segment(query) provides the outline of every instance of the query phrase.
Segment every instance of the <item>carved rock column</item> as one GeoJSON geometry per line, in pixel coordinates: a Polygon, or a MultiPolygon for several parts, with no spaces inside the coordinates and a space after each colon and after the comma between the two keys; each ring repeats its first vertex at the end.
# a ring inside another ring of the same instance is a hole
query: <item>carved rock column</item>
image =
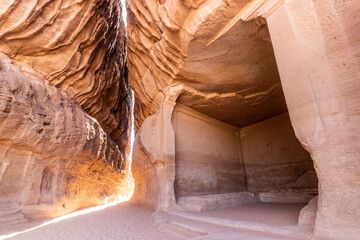
{"type": "Polygon", "coordinates": [[[172,123],[172,115],[176,102],[177,98],[183,90],[183,84],[175,84],[167,88],[164,95],[164,99],[158,112],[145,120],[137,134],[134,152],[133,170],[136,183],[134,196],[132,200],[141,202],[142,204],[146,204],[158,210],[164,210],[176,207],[176,202],[174,190],[175,172],[175,132],[172,123]]]}
{"type": "Polygon", "coordinates": [[[270,32],[284,92],[292,123],[297,137],[301,143],[311,154],[319,181],[319,196],[314,235],[314,239],[356,239],[360,233],[360,167],[359,163],[360,129],[360,36],[359,14],[360,6],[356,1],[327,1],[294,0],[290,1],[266,1],[256,14],[266,16],[270,32]]]}

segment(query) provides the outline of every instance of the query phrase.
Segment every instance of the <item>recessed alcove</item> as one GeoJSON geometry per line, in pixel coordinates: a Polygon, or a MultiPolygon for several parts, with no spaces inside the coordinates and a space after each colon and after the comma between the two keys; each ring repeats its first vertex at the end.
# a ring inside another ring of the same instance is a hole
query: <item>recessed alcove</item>
{"type": "Polygon", "coordinates": [[[48,166],[44,168],[42,175],[40,189],[40,196],[39,203],[53,203],[54,199],[54,188],[56,185],[56,176],[55,167],[53,166],[48,166]]]}
{"type": "Polygon", "coordinates": [[[317,194],[317,178],[310,155],[301,145],[297,139],[291,124],[266,23],[263,18],[247,22],[239,21],[225,34],[210,44],[206,44],[200,39],[194,39],[189,46],[189,52],[183,69],[178,75],[177,80],[184,82],[187,86],[178,98],[172,117],[175,134],[175,168],[176,173],[174,187],[178,205],[185,210],[202,211],[241,206],[252,203],[275,204],[294,204],[295,214],[317,194]]]}

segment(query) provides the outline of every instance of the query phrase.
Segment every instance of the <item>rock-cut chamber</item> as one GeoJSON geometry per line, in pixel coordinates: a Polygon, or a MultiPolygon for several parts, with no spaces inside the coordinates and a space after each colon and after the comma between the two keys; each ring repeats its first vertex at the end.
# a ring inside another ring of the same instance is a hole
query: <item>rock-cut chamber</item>
{"type": "Polygon", "coordinates": [[[177,78],[189,86],[178,98],[172,117],[172,121],[175,131],[175,158],[176,174],[174,187],[178,204],[182,207],[194,210],[202,210],[234,206],[248,202],[306,203],[317,194],[317,178],[310,155],[302,146],[297,139],[291,124],[277,68],[270,38],[266,25],[258,23],[264,20],[258,19],[247,22],[239,21],[225,34],[209,45],[204,44],[201,40],[195,39],[190,43],[184,69],[179,73],[177,78]],[[203,201],[200,205],[193,204],[196,198],[197,203],[203,201]]]}

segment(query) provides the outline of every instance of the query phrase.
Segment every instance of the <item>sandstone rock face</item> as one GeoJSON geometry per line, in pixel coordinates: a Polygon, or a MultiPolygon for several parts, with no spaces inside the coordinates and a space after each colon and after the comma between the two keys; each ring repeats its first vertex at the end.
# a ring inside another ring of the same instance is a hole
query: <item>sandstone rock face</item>
{"type": "Polygon", "coordinates": [[[317,205],[318,197],[315,197],[302,209],[299,215],[299,217],[298,224],[313,225],[314,225],[316,216],[317,205]]]}
{"type": "Polygon", "coordinates": [[[11,207],[28,217],[45,217],[62,215],[81,207],[105,203],[124,195],[131,183],[130,165],[128,161],[130,124],[131,94],[127,78],[125,30],[121,17],[121,6],[119,2],[111,0],[77,1],[42,1],[32,0],[30,1],[7,1],[0,3],[0,189],[0,209],[11,207]]]}
{"type": "Polygon", "coordinates": [[[81,108],[77,106],[64,94],[40,80],[24,74],[18,69],[12,65],[10,60],[1,55],[0,85],[1,107],[1,137],[0,142],[1,156],[1,172],[0,179],[1,203],[18,203],[22,205],[23,212],[32,211],[32,207],[38,209],[48,216],[60,214],[73,210],[80,206],[103,203],[106,197],[115,198],[120,192],[120,183],[124,176],[114,170],[111,165],[120,171],[120,166],[125,160],[116,144],[104,131],[96,120],[85,113],[81,108]],[[52,204],[56,205],[55,209],[50,208],[52,204]]]}
{"type": "Polygon", "coordinates": [[[273,192],[308,191],[317,192],[317,186],[318,182],[311,158],[308,152],[305,151],[297,140],[293,131],[288,114],[282,114],[277,116],[241,129],[241,142],[244,164],[246,170],[247,186],[249,191],[262,192],[273,192]]]}
{"type": "Polygon", "coordinates": [[[0,51],[6,55],[25,72],[34,75],[67,94],[72,100],[100,123],[103,128],[119,146],[121,150],[126,149],[128,125],[128,118],[130,111],[129,87],[127,83],[126,52],[126,45],[125,28],[121,18],[121,7],[119,2],[114,0],[67,1],[58,1],[54,0],[46,1],[30,0],[32,1],[7,1],[0,4],[0,51]]]}
{"type": "MultiPolygon", "coordinates": [[[[134,163],[139,171],[137,182],[146,182],[151,191],[140,187],[136,199],[158,206],[174,207],[175,191],[171,188],[176,180],[176,133],[171,123],[174,106],[179,103],[217,120],[242,128],[279,115],[288,111],[294,132],[301,145],[310,153],[319,182],[319,193],[313,239],[356,239],[359,235],[359,190],[358,186],[360,171],[358,161],[359,129],[359,42],[359,5],[355,0],[345,1],[323,1],[299,0],[279,1],[275,0],[245,1],[149,1],[128,0],[129,23],[128,34],[128,47],[131,84],[135,90],[136,100],[136,121],[138,132],[138,158],[134,163]],[[146,163],[147,175],[140,175],[142,163],[146,163]],[[145,139],[152,139],[151,144],[145,139]]],[[[315,175],[308,161],[302,168],[295,167],[290,171],[299,172],[299,188],[315,175]]],[[[276,170],[268,166],[276,181],[276,170]]],[[[260,168],[254,170],[253,179],[258,177],[256,173],[260,168]]]]}
{"type": "Polygon", "coordinates": [[[318,182],[310,155],[301,146],[293,132],[288,114],[283,114],[249,126],[244,128],[238,128],[218,121],[182,105],[178,103],[173,111],[172,122],[175,132],[175,194],[178,200],[185,196],[192,196],[217,194],[226,196],[226,193],[234,193],[246,191],[253,193],[260,193],[260,201],[267,202],[302,202],[307,203],[317,192],[317,186],[318,182]]]}
{"type": "Polygon", "coordinates": [[[319,194],[315,228],[315,236],[320,239],[355,239],[359,237],[360,215],[359,206],[360,192],[358,183],[360,178],[359,158],[358,153],[360,125],[359,116],[359,61],[359,17],[356,13],[360,10],[357,1],[336,2],[332,0],[330,4],[308,1],[292,1],[291,4],[285,5],[269,17],[268,21],[280,72],[281,79],[294,129],[299,140],[312,155],[319,180],[319,194]],[[279,36],[280,32],[288,37],[279,36]],[[294,23],[289,25],[289,19],[294,23]]]}
{"type": "MultiPolygon", "coordinates": [[[[195,134],[181,134],[182,130],[175,132],[173,107],[176,103],[181,104],[214,119],[230,125],[235,129],[245,127],[255,123],[287,112],[286,106],[266,21],[263,17],[245,21],[246,10],[251,1],[202,1],[190,5],[182,1],[162,2],[128,0],[128,42],[130,78],[136,97],[136,123],[139,130],[136,154],[133,168],[141,170],[141,166],[146,165],[147,172],[157,175],[155,170],[161,165],[168,173],[177,168],[169,177],[166,184],[172,185],[169,181],[175,181],[175,187],[181,181],[188,182],[185,192],[192,188],[203,194],[240,191],[246,188],[245,166],[240,167],[243,157],[238,148],[238,130],[234,131],[228,139],[221,134],[204,137],[199,128],[193,126],[195,134]],[[141,139],[151,136],[159,139],[159,145],[166,139],[170,152],[162,150],[160,146],[152,146],[149,151],[141,139]],[[173,122],[164,127],[161,122],[141,127],[142,122],[152,114],[152,120],[166,114],[165,119],[172,118],[173,122]],[[205,173],[193,176],[194,170],[199,168],[205,173]],[[178,142],[182,136],[185,145],[181,147],[178,142]],[[153,136],[162,133],[169,134],[169,138],[162,136],[153,136]],[[229,166],[224,170],[225,162],[229,166]],[[205,150],[212,145],[212,150],[205,150]],[[200,166],[191,165],[190,161],[200,166]],[[198,149],[204,149],[200,154],[198,149]],[[167,161],[173,158],[175,162],[167,161]]],[[[267,165],[259,163],[261,169],[255,170],[251,157],[248,157],[251,184],[250,188],[255,191],[273,190],[274,185],[281,187],[295,186],[297,177],[308,171],[312,172],[310,182],[299,188],[316,187],[316,177],[309,156],[305,151],[303,157],[291,159],[291,153],[284,153],[283,161],[276,158],[267,165]],[[284,166],[289,167],[291,174],[285,174],[284,166]],[[283,179],[275,179],[279,172],[283,179]]],[[[159,183],[150,183],[159,177],[146,178],[147,174],[135,174],[140,178],[136,180],[151,187],[159,183]]],[[[153,199],[167,199],[158,195],[158,190],[147,190],[154,193],[153,199]]],[[[148,197],[143,197],[144,202],[154,202],[148,197]]],[[[210,131],[208,127],[204,127],[202,131],[210,131]]],[[[301,147],[294,138],[295,142],[303,153],[301,147]]],[[[144,195],[140,191],[136,191],[140,195],[144,195]]],[[[174,190],[169,192],[172,197],[174,190]]]]}
{"type": "MultiPolygon", "coordinates": [[[[237,16],[250,1],[200,1],[195,4],[181,1],[166,1],[162,2],[146,1],[128,1],[128,57],[130,82],[135,92],[136,100],[135,116],[138,135],[135,149],[134,174],[137,184],[134,199],[151,204],[156,208],[160,206],[171,206],[175,203],[157,203],[174,199],[173,181],[175,181],[176,169],[175,159],[176,141],[173,123],[165,122],[173,118],[172,112],[176,103],[180,103],[212,118],[240,128],[280,114],[287,111],[268,30],[264,17],[245,22],[237,16]],[[147,149],[142,139],[150,136],[158,140],[159,145],[147,149]],[[161,178],[168,190],[162,192],[158,186],[161,178]],[[154,123],[141,124],[150,117],[154,123]],[[147,170],[141,173],[142,165],[147,170]]],[[[233,169],[233,173],[213,169],[207,173],[214,176],[218,173],[224,176],[216,179],[233,179],[233,186],[228,186],[233,192],[244,188],[242,175],[237,155],[228,166],[227,170],[233,169]]],[[[213,189],[222,189],[226,180],[217,187],[207,184],[202,193],[211,193],[213,189]]],[[[202,180],[198,179],[197,189],[202,180]]],[[[234,144],[237,153],[236,140],[234,144]]],[[[194,140],[193,145],[197,147],[194,140]]]]}
{"type": "Polygon", "coordinates": [[[245,191],[245,182],[244,169],[239,158],[241,158],[238,139],[238,129],[234,127],[212,119],[182,105],[177,104],[174,110],[172,118],[172,122],[175,132],[175,155],[176,177],[174,186],[175,188],[175,193],[177,197],[186,196],[203,195],[245,191]]]}
{"type": "Polygon", "coordinates": [[[265,20],[261,18],[247,22],[238,21],[238,14],[251,0],[223,1],[199,1],[195,2],[173,1],[156,2],[130,0],[128,4],[128,56],[131,84],[135,92],[136,100],[136,123],[138,129],[144,119],[159,110],[165,97],[165,89],[170,85],[180,81],[185,83],[189,88],[184,92],[185,96],[180,97],[180,102],[212,117],[242,127],[281,113],[286,112],[286,106],[284,101],[278,73],[265,20]],[[247,118],[234,122],[233,117],[246,111],[247,118]]]}
{"type": "Polygon", "coordinates": [[[175,171],[175,134],[171,122],[171,117],[175,103],[170,101],[165,103],[157,114],[153,115],[146,119],[137,133],[134,148],[133,175],[136,184],[134,194],[131,200],[137,202],[147,205],[155,209],[164,210],[175,207],[175,195],[174,191],[175,171]]]}

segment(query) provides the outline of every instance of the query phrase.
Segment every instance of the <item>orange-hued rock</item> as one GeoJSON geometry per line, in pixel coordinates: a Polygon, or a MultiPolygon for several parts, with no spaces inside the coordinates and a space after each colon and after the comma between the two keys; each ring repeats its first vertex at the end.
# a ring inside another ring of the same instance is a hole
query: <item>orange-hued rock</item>
{"type": "Polygon", "coordinates": [[[127,73],[126,62],[126,40],[124,23],[121,18],[121,7],[119,1],[111,0],[95,0],[79,1],[67,0],[63,1],[51,0],[45,1],[32,0],[28,1],[6,1],[0,4],[0,52],[5,54],[24,71],[36,76],[40,79],[64,92],[78,105],[90,115],[96,119],[122,150],[126,149],[128,124],[126,117],[130,115],[130,105],[129,88],[126,77],[127,73]]]}
{"type": "Polygon", "coordinates": [[[238,206],[250,202],[305,203],[318,194],[302,211],[299,218],[299,228],[308,228],[314,239],[357,239],[360,235],[360,168],[359,164],[360,128],[360,5],[357,0],[338,1],[282,0],[127,0],[128,16],[127,38],[121,16],[120,0],[19,0],[0,2],[0,226],[26,221],[25,217],[40,217],[60,215],[81,207],[108,202],[128,193],[127,186],[131,186],[130,131],[132,104],[131,85],[135,94],[135,138],[133,170],[136,186],[133,200],[163,211],[185,209],[199,210],[238,206]]]}
{"type": "Polygon", "coordinates": [[[121,16],[121,3],[115,0],[65,1],[50,0],[46,1],[32,0],[28,1],[1,1],[0,6],[0,190],[0,204],[1,220],[0,227],[4,224],[11,224],[23,221],[22,214],[28,217],[44,217],[61,215],[82,207],[110,202],[119,196],[125,194],[126,179],[131,179],[130,167],[128,163],[131,101],[131,94],[127,77],[125,28],[121,16]],[[6,218],[15,220],[7,223],[6,218]],[[5,209],[12,209],[8,214],[5,209]]]}
{"type": "Polygon", "coordinates": [[[1,155],[0,188],[0,199],[1,207],[11,204],[18,204],[23,213],[33,216],[51,216],[64,214],[79,207],[103,203],[106,197],[113,199],[122,192],[121,186],[124,176],[120,172],[120,165],[125,159],[115,142],[107,135],[98,122],[87,114],[64,94],[38,79],[23,73],[16,67],[11,64],[11,60],[0,54],[0,93],[1,99],[0,112],[0,151],[1,155]]]}
{"type": "MultiPolygon", "coordinates": [[[[145,1],[131,0],[127,3],[128,11],[128,56],[130,84],[134,90],[136,99],[135,118],[138,132],[134,155],[134,176],[137,183],[133,199],[160,209],[174,207],[176,203],[174,185],[177,170],[175,162],[176,154],[174,127],[171,122],[174,105],[180,103],[212,118],[240,128],[277,115],[287,111],[265,18],[254,19],[248,22],[242,21],[238,15],[251,0],[223,1],[145,1]]],[[[244,179],[234,179],[243,175],[236,164],[235,173],[226,172],[223,168],[206,172],[214,176],[221,172],[222,177],[209,180],[204,184],[204,188],[220,189],[228,183],[237,184],[244,179]],[[208,186],[213,184],[219,186],[208,186]]],[[[185,138],[195,149],[199,147],[189,134],[185,138]]],[[[191,183],[195,176],[188,176],[196,171],[183,173],[187,181],[191,183]]],[[[242,189],[242,186],[230,186],[225,191],[242,189]]],[[[205,174],[200,174],[197,183],[201,183],[205,174]]],[[[196,162],[201,160],[189,158],[187,162],[196,162]]],[[[194,170],[199,167],[189,164],[189,168],[194,170]]],[[[238,156],[237,142],[233,149],[238,156]]],[[[204,153],[209,145],[204,142],[204,153]]],[[[223,164],[228,166],[226,170],[231,170],[231,164],[223,164]]],[[[191,157],[192,148],[187,150],[191,157]]],[[[217,151],[222,157],[227,155],[217,151]]],[[[231,162],[239,162],[236,157],[231,162]]],[[[194,158],[199,156],[193,153],[194,158]]]]}

